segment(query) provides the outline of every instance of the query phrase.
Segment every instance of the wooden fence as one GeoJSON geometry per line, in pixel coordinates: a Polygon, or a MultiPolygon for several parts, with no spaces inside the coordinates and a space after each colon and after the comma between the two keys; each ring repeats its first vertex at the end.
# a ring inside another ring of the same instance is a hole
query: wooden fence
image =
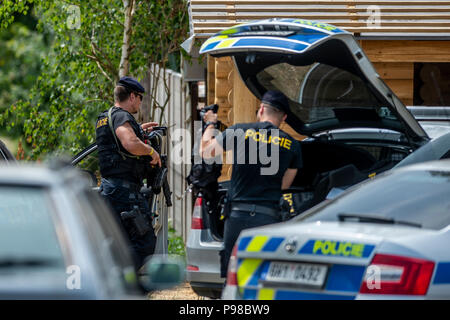
{"type": "MultiPolygon", "coordinates": [[[[169,223],[182,238],[186,241],[188,232],[191,224],[192,204],[192,194],[185,192],[187,185],[185,178],[189,173],[191,165],[184,161],[181,163],[175,159],[175,152],[179,155],[184,156],[188,155],[192,149],[190,135],[192,131],[192,125],[191,104],[188,84],[183,81],[182,75],[171,70],[166,70],[165,79],[166,85],[161,75],[158,82],[149,71],[148,79],[144,82],[149,92],[154,88],[155,98],[160,104],[168,103],[162,115],[162,120],[160,125],[169,127],[168,134],[165,140],[164,153],[168,154],[168,179],[172,192],[172,199],[173,207],[167,208],[162,202],[159,206],[159,210],[163,220],[168,219],[169,223]]],[[[157,122],[161,115],[161,111],[157,110],[154,118],[157,122]]],[[[143,108],[147,110],[147,114],[144,118],[148,117],[148,108],[143,108]]]]}

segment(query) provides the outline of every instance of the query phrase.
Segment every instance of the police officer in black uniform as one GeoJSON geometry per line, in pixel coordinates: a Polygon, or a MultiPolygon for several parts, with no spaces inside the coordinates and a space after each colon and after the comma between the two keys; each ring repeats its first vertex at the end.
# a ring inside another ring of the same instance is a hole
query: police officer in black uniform
{"type": "Polygon", "coordinates": [[[236,124],[214,137],[214,130],[218,115],[208,111],[203,118],[207,127],[202,138],[201,154],[205,159],[212,158],[233,147],[233,158],[231,184],[227,195],[229,203],[230,212],[225,222],[224,233],[224,249],[220,252],[221,268],[221,276],[226,277],[228,264],[233,247],[240,233],[244,229],[275,223],[281,221],[279,204],[282,190],[290,187],[302,163],[300,143],[278,128],[286,118],[289,107],[287,96],[278,91],[269,91],[264,94],[257,115],[258,123],[236,124]],[[260,155],[260,150],[264,147],[272,161],[278,161],[276,170],[270,174],[263,174],[262,168],[268,169],[269,165],[260,155]]]}
{"type": "Polygon", "coordinates": [[[129,238],[137,269],[143,265],[145,258],[154,253],[156,238],[151,222],[152,218],[148,203],[140,192],[143,174],[146,166],[155,165],[161,165],[159,154],[149,145],[144,142],[144,130],[151,131],[153,126],[158,124],[152,122],[139,125],[133,116],[140,108],[145,91],[141,84],[135,79],[130,77],[122,77],[118,82],[114,90],[115,105],[99,115],[96,125],[96,139],[98,147],[98,152],[100,171],[102,177],[100,189],[101,193],[115,212],[115,217],[129,238]],[[131,219],[121,219],[121,213],[132,210],[137,208],[145,219],[145,226],[148,231],[144,234],[138,231],[131,219]]]}

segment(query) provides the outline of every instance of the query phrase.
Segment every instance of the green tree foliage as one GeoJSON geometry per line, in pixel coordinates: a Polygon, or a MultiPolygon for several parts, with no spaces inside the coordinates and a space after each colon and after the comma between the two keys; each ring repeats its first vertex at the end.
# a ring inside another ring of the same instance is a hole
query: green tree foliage
{"type": "Polygon", "coordinates": [[[177,235],[175,230],[173,227],[169,227],[168,234],[168,253],[171,254],[179,256],[185,258],[186,255],[185,246],[183,239],[181,236],[177,235]]]}
{"type": "MultiPolygon", "coordinates": [[[[6,28],[0,32],[0,114],[5,112],[12,104],[19,100],[28,99],[29,90],[34,86],[35,82],[41,71],[41,59],[45,56],[48,51],[48,37],[36,31],[36,26],[37,22],[30,14],[22,15],[6,28]]],[[[17,136],[21,134],[21,130],[16,127],[16,130],[12,130],[11,124],[15,124],[11,121],[7,121],[6,125],[8,126],[10,135],[17,136]]],[[[5,128],[0,128],[1,134],[5,134],[5,128]]]]}
{"type": "Polygon", "coordinates": [[[27,4],[34,3],[34,12],[39,21],[38,29],[41,33],[50,34],[53,40],[49,50],[40,61],[42,72],[35,82],[28,95],[15,102],[0,118],[0,124],[13,128],[19,126],[25,140],[32,148],[27,158],[34,159],[51,152],[73,154],[94,141],[95,137],[95,121],[99,112],[108,108],[113,102],[112,92],[119,75],[120,64],[123,59],[123,45],[126,16],[126,4],[132,5],[128,50],[128,74],[142,80],[150,66],[155,63],[163,67],[169,63],[170,54],[176,52],[187,34],[188,25],[187,6],[184,0],[109,0],[87,1],[83,0],[63,1],[40,0],[30,1],[5,1],[0,12],[2,20],[1,28],[7,27],[14,12],[25,13],[28,9],[27,4]]]}
{"type": "Polygon", "coordinates": [[[14,20],[16,15],[19,14],[27,15],[28,11],[29,11],[31,6],[32,6],[33,0],[2,0],[0,3],[0,29],[6,29],[14,20]]]}

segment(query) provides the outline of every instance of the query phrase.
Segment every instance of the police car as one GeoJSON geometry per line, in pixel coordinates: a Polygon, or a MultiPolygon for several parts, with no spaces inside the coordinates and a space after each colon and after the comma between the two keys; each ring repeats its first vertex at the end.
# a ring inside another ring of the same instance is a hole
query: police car
{"type": "Polygon", "coordinates": [[[450,236],[450,159],[408,166],[390,171],[353,187],[329,202],[324,202],[291,221],[243,231],[237,241],[229,267],[226,287],[223,293],[224,299],[442,299],[450,299],[450,254],[448,247],[450,236]]]}

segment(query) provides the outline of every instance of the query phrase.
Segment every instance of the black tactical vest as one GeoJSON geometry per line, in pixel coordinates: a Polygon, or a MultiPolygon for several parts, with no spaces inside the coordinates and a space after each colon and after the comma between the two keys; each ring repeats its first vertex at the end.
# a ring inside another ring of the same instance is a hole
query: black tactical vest
{"type": "MultiPolygon", "coordinates": [[[[121,144],[119,139],[115,140],[108,121],[108,109],[99,115],[96,125],[96,140],[98,148],[98,154],[100,171],[102,178],[114,178],[123,179],[138,184],[142,181],[144,169],[146,164],[142,157],[137,157],[129,153],[121,144]],[[122,155],[118,151],[118,147],[122,151],[122,155]],[[130,155],[125,157],[123,154],[130,155]]],[[[135,120],[133,116],[126,111],[117,107],[112,108],[111,120],[120,112],[124,112],[128,114],[129,122],[136,135],[140,140],[144,141],[143,133],[141,127],[135,120]]]]}

